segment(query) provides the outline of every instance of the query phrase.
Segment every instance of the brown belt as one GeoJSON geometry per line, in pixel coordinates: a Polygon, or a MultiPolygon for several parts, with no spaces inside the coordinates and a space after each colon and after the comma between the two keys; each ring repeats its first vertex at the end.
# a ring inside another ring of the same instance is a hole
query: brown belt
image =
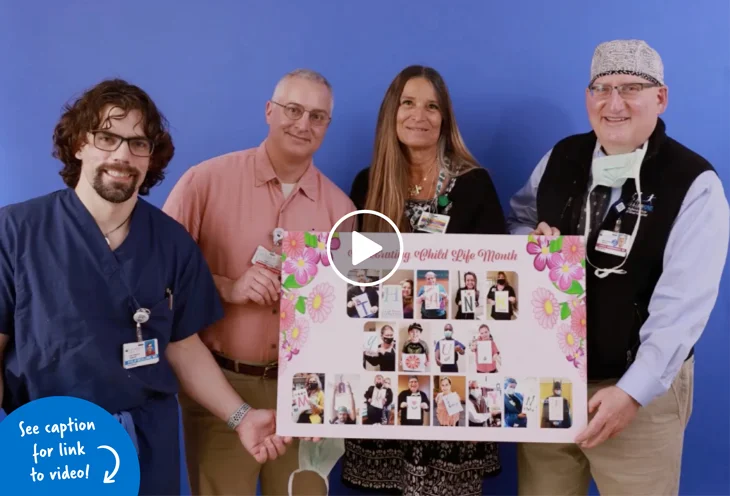
{"type": "Polygon", "coordinates": [[[265,366],[258,366],[245,364],[225,357],[214,352],[213,355],[217,363],[224,369],[237,373],[271,379],[276,379],[278,376],[278,364],[275,362],[265,366]]]}

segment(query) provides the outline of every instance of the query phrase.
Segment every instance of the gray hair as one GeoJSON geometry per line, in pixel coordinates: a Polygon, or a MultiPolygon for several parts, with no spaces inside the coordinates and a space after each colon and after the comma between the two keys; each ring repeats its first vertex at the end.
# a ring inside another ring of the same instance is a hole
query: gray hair
{"type": "Polygon", "coordinates": [[[273,92],[272,99],[276,99],[284,84],[287,81],[294,78],[299,78],[319,83],[325,86],[331,94],[331,105],[334,109],[334,96],[332,87],[329,81],[320,73],[310,69],[300,68],[292,71],[283,76],[278,82],[273,92]]]}

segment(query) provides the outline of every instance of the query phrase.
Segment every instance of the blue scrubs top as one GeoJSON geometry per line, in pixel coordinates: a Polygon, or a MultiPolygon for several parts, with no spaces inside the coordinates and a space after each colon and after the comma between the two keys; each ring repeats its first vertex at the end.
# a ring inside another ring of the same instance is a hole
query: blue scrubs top
{"type": "Polygon", "coordinates": [[[164,353],[169,343],[185,339],[210,325],[223,316],[223,309],[209,269],[198,247],[181,225],[160,210],[140,198],[130,219],[130,232],[120,247],[112,252],[92,216],[71,188],[0,209],[0,332],[11,336],[4,358],[4,395],[2,407],[9,413],[26,403],[39,398],[56,395],[75,396],[92,402],[112,413],[129,412],[134,422],[140,450],[141,495],[180,494],[180,480],[177,393],[178,381],[164,353]],[[122,367],[122,344],[136,341],[136,326],[132,316],[139,306],[151,310],[150,320],[142,326],[143,340],[158,338],[160,363],[127,370],[122,367]],[[169,289],[173,294],[173,310],[165,291],[169,289]]]}

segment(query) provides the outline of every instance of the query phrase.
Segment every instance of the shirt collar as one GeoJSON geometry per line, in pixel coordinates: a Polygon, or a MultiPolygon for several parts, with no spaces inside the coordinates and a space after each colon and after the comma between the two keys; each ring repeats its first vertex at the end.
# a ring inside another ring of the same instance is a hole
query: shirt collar
{"type": "MultiPolygon", "coordinates": [[[[255,184],[257,188],[271,181],[279,181],[273,168],[270,158],[266,149],[266,140],[257,149],[255,157],[255,184]]],[[[291,194],[295,194],[297,190],[301,190],[304,195],[312,201],[316,201],[318,194],[319,172],[312,161],[305,172],[298,182],[297,186],[291,194]]]]}

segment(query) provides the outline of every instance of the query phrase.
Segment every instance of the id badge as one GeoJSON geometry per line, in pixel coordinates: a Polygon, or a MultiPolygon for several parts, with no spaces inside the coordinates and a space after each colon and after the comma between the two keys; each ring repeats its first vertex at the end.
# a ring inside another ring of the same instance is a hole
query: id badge
{"type": "Polygon", "coordinates": [[[157,338],[140,342],[125,343],[123,346],[123,365],[125,369],[130,369],[142,366],[155,364],[159,362],[159,351],[157,338]]]}
{"type": "Polygon", "coordinates": [[[420,217],[417,226],[420,231],[439,234],[445,233],[451,216],[440,214],[436,214],[427,212],[423,212],[420,217]]]}
{"type": "Polygon", "coordinates": [[[264,248],[263,246],[259,245],[252,259],[252,263],[255,265],[260,265],[278,274],[281,272],[281,256],[264,248]]]}
{"type": "Polygon", "coordinates": [[[631,235],[613,231],[601,230],[596,242],[596,251],[605,253],[616,256],[626,257],[631,244],[631,235]]]}

